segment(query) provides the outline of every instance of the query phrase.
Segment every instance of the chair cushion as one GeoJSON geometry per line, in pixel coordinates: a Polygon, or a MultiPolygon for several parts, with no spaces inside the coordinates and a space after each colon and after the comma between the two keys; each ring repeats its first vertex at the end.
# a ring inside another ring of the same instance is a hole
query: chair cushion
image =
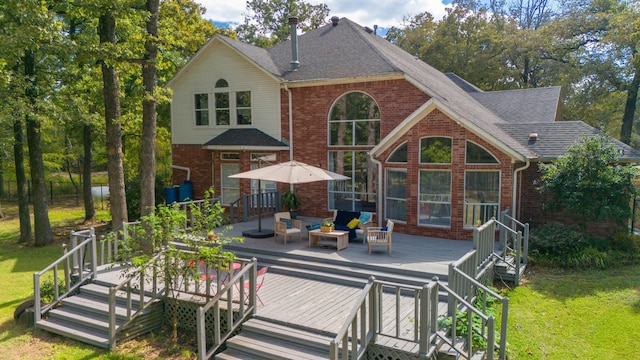
{"type": "Polygon", "coordinates": [[[360,212],[355,212],[342,210],[338,210],[334,222],[335,225],[342,225],[346,226],[349,222],[350,221],[355,218],[359,218],[360,214],[360,212]]]}
{"type": "Polygon", "coordinates": [[[358,218],[354,218],[346,224],[349,229],[354,229],[358,226],[359,222],[359,220],[358,218]]]}
{"type": "Polygon", "coordinates": [[[381,228],[381,231],[388,231],[388,227],[386,226],[385,226],[381,228]]]}
{"type": "Polygon", "coordinates": [[[292,219],[282,218],[281,217],[280,221],[285,223],[287,228],[287,229],[291,229],[292,227],[292,219]]]}
{"type": "Polygon", "coordinates": [[[359,223],[361,224],[365,224],[371,220],[372,214],[368,212],[361,212],[359,219],[359,223]]]}

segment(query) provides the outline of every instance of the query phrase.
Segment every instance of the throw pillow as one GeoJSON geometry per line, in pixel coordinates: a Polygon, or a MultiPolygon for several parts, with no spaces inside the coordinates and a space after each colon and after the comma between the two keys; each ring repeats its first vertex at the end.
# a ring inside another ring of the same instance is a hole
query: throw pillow
{"type": "Polygon", "coordinates": [[[361,212],[359,219],[359,223],[361,224],[365,224],[371,220],[372,214],[368,212],[361,212]]]}
{"type": "Polygon", "coordinates": [[[313,225],[308,225],[307,228],[309,231],[319,229],[321,226],[321,224],[311,224],[313,225]]]}
{"type": "Polygon", "coordinates": [[[347,227],[350,229],[354,229],[358,226],[359,222],[359,219],[357,218],[355,218],[348,222],[347,227]]]}
{"type": "Polygon", "coordinates": [[[388,227],[386,226],[384,227],[383,228],[382,226],[381,231],[388,231],[388,227]]]}
{"type": "Polygon", "coordinates": [[[292,227],[292,219],[282,218],[281,217],[280,221],[285,223],[287,228],[287,229],[291,229],[292,227]]]}

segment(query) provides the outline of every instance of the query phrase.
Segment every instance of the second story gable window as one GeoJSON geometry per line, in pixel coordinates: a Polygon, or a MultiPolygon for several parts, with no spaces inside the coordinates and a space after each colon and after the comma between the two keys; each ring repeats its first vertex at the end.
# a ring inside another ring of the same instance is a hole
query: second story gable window
{"type": "Polygon", "coordinates": [[[212,93],[199,93],[194,95],[195,104],[194,108],[195,112],[195,125],[200,127],[219,126],[225,126],[223,127],[250,125],[252,124],[252,98],[251,91],[247,90],[234,91],[234,90],[225,79],[218,79],[212,93]]]}
{"type": "Polygon", "coordinates": [[[195,120],[196,126],[209,126],[209,111],[208,98],[208,94],[194,94],[195,106],[195,120]]]}

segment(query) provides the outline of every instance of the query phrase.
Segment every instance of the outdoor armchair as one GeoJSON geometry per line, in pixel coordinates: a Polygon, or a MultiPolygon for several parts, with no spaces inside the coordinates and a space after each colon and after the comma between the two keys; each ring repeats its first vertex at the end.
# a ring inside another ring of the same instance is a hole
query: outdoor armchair
{"type": "Polygon", "coordinates": [[[289,237],[297,234],[299,240],[303,240],[301,239],[302,231],[302,222],[299,220],[295,220],[291,219],[289,212],[279,212],[274,215],[274,240],[277,241],[278,235],[282,235],[284,238],[284,244],[286,244],[289,237]]]}
{"type": "Polygon", "coordinates": [[[368,252],[371,253],[372,246],[386,246],[389,254],[393,253],[392,252],[392,239],[393,227],[394,223],[388,219],[386,227],[371,227],[367,228],[367,235],[366,237],[368,245],[368,252]]]}

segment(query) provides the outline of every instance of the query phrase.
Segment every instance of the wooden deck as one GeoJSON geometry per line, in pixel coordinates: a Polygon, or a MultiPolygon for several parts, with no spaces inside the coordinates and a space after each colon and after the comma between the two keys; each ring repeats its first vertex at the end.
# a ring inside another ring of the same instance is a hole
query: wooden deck
{"type": "MultiPolygon", "coordinates": [[[[233,247],[249,251],[252,249],[279,252],[284,255],[299,255],[316,259],[318,261],[329,260],[357,264],[367,264],[387,268],[403,269],[446,276],[449,264],[456,261],[473,248],[472,240],[467,241],[443,239],[403,234],[397,232],[393,232],[393,254],[388,254],[385,247],[373,248],[372,253],[368,254],[366,245],[360,240],[351,240],[347,248],[337,252],[335,248],[308,247],[307,230],[303,229],[302,241],[291,240],[284,245],[281,237],[277,243],[273,237],[264,239],[244,238],[243,243],[233,247]]],[[[257,219],[249,222],[233,224],[232,229],[224,235],[228,236],[241,237],[243,231],[259,228],[257,219]]],[[[322,219],[297,216],[305,225],[319,223],[322,219]]],[[[262,229],[273,229],[273,218],[265,218],[262,222],[262,229]]]]}
{"type": "MultiPolygon", "coordinates": [[[[368,255],[367,246],[360,240],[352,240],[348,247],[338,252],[335,248],[309,247],[308,236],[305,228],[301,241],[289,241],[284,245],[281,238],[276,242],[273,237],[260,239],[245,238],[241,244],[233,244],[232,249],[242,253],[241,257],[256,256],[261,267],[261,258],[265,253],[278,254],[283,258],[294,256],[300,261],[313,262],[327,265],[327,272],[337,264],[356,268],[362,266],[373,268],[380,272],[404,270],[416,274],[423,274],[424,283],[429,282],[435,274],[446,279],[449,264],[457,260],[472,249],[472,241],[459,241],[408,235],[394,232],[393,239],[394,252],[390,256],[384,247],[368,255]]],[[[334,336],[343,325],[362,290],[362,286],[346,285],[311,277],[300,277],[293,273],[290,274],[282,270],[266,272],[264,284],[258,293],[264,305],[258,307],[256,317],[265,320],[296,328],[305,329],[325,335],[334,336]]],[[[399,301],[402,314],[399,332],[411,338],[415,321],[413,297],[385,294],[382,300],[384,307],[390,310],[383,312],[383,323],[388,333],[396,333],[396,323],[393,318],[396,308],[396,301],[399,301]]],[[[233,229],[227,232],[225,236],[242,237],[242,231],[258,228],[257,220],[245,223],[234,224],[233,229]]],[[[118,283],[122,280],[118,268],[102,270],[97,278],[104,282],[118,283]]],[[[273,224],[271,219],[263,219],[263,229],[271,229],[273,224]]],[[[303,224],[310,224],[320,221],[320,219],[302,217],[303,224]]],[[[441,302],[439,309],[441,314],[446,313],[446,304],[441,302]]],[[[405,346],[400,342],[388,346],[405,346]]]]}

